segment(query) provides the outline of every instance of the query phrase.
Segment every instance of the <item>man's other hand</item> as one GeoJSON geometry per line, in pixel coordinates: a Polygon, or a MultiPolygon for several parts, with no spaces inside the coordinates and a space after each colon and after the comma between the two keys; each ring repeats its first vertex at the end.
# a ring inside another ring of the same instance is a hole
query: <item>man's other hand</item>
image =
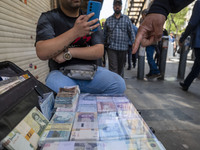
{"type": "Polygon", "coordinates": [[[62,52],[56,56],[52,58],[53,60],[60,64],[61,63],[65,62],[66,61],[63,56],[65,52],[62,52]]]}

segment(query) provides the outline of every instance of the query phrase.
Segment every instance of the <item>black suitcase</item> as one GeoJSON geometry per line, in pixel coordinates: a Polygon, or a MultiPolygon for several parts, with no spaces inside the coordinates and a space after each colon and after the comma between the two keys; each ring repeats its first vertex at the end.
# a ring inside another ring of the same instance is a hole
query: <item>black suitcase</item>
{"type": "Polygon", "coordinates": [[[38,101],[38,96],[40,95],[38,91],[38,88],[41,92],[48,93],[46,92],[51,92],[53,91],[36,79],[29,71],[25,71],[23,70],[13,63],[8,61],[3,61],[5,62],[0,62],[0,76],[5,76],[9,77],[18,76],[25,74],[27,74],[31,77],[29,78],[10,89],[4,93],[0,95],[0,141],[23,119],[34,106],[35,106],[39,109],[40,109],[38,101]]]}

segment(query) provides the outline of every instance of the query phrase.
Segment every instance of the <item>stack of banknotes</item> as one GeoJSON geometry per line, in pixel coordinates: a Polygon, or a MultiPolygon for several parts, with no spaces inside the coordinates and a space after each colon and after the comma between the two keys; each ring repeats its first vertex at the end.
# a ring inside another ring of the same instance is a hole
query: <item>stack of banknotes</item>
{"type": "Polygon", "coordinates": [[[0,142],[2,142],[4,147],[5,147],[9,150],[36,150],[38,146],[38,142],[43,132],[47,126],[49,122],[39,110],[35,107],[25,116],[25,117],[7,136],[0,142]]]}
{"type": "Polygon", "coordinates": [[[41,137],[39,142],[39,146],[43,145],[43,144],[48,142],[63,141],[68,141],[70,136],[71,131],[74,119],[75,112],[69,112],[64,109],[66,108],[58,108],[53,116],[50,121],[48,125],[44,131],[41,137]]]}
{"type": "Polygon", "coordinates": [[[60,88],[58,93],[55,99],[54,109],[56,110],[56,108],[60,107],[68,109],[68,111],[75,111],[77,105],[78,99],[80,92],[79,88],[78,86],[74,86],[72,87],[68,87],[60,88]]]}

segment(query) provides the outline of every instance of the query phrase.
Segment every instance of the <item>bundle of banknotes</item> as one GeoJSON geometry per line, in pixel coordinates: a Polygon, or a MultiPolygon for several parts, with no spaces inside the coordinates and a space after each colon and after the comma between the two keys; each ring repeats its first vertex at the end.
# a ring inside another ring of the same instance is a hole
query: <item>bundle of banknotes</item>
{"type": "Polygon", "coordinates": [[[48,142],[63,141],[68,141],[70,136],[71,131],[74,119],[75,112],[68,112],[63,110],[62,108],[58,108],[57,110],[50,121],[48,125],[44,131],[39,141],[39,146],[41,146],[48,142]]]}
{"type": "Polygon", "coordinates": [[[162,145],[158,140],[154,138],[150,139],[136,138],[138,139],[123,140],[105,141],[75,141],[57,142],[47,143],[44,145],[42,150],[83,150],[163,150],[165,149],[162,145]]]}
{"type": "Polygon", "coordinates": [[[68,109],[68,111],[75,111],[77,105],[78,99],[80,92],[79,88],[78,86],[74,86],[72,87],[68,87],[60,88],[58,93],[55,99],[54,109],[56,110],[56,108],[60,107],[68,109]]]}
{"type": "Polygon", "coordinates": [[[38,142],[43,132],[47,126],[49,122],[39,110],[35,107],[34,107],[19,124],[2,140],[3,146],[10,150],[23,150],[21,149],[28,150],[36,150],[38,146],[38,142]]]}
{"type": "Polygon", "coordinates": [[[27,79],[31,77],[27,74],[23,74],[25,75],[18,76],[8,77],[4,77],[4,80],[1,80],[0,83],[0,95],[4,93],[10,89],[14,87],[27,79]]]}

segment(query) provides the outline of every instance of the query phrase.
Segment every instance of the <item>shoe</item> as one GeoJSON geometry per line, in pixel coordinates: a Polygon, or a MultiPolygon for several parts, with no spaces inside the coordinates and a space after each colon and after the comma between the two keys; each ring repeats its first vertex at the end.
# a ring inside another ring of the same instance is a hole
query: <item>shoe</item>
{"type": "Polygon", "coordinates": [[[133,65],[133,68],[137,67],[135,66],[137,65],[133,65]]]}
{"type": "Polygon", "coordinates": [[[150,79],[161,77],[161,74],[159,73],[155,74],[147,74],[146,77],[150,79]]]}
{"type": "Polygon", "coordinates": [[[131,69],[130,65],[127,69],[127,70],[131,70],[131,69]]]}
{"type": "Polygon", "coordinates": [[[179,82],[179,83],[182,88],[182,90],[187,91],[188,89],[188,87],[183,83],[185,82],[179,82]]]}
{"type": "Polygon", "coordinates": [[[151,73],[147,73],[149,74],[146,74],[147,79],[150,75],[151,77],[151,73]]]}

